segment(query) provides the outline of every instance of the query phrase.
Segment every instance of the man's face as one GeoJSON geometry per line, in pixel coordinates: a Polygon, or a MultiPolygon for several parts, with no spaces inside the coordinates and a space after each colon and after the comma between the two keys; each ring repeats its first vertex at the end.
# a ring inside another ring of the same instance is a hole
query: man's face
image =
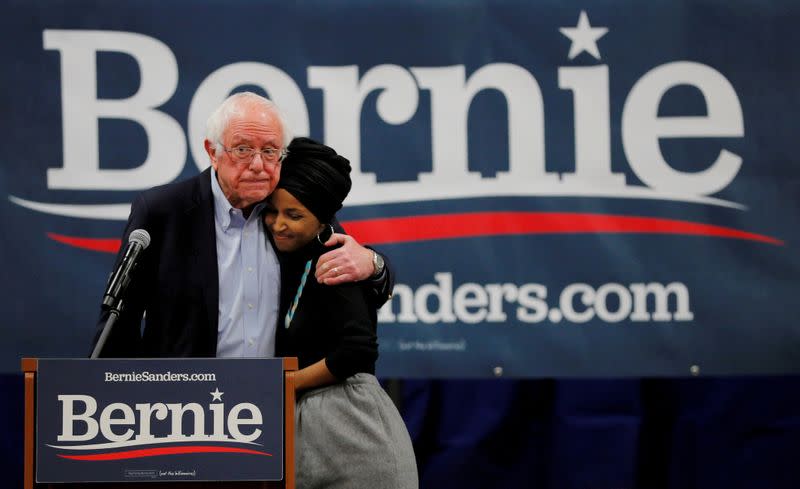
{"type": "MultiPolygon", "coordinates": [[[[220,187],[233,208],[246,209],[263,200],[276,188],[280,174],[280,162],[270,163],[264,160],[262,155],[257,154],[252,158],[245,161],[238,160],[230,153],[223,149],[217,150],[216,141],[205,140],[205,146],[217,175],[220,187]]],[[[283,133],[279,122],[272,112],[257,104],[250,103],[242,106],[242,114],[232,117],[223,133],[221,142],[225,148],[231,149],[240,146],[246,146],[259,150],[268,148],[283,149],[283,133]]]]}

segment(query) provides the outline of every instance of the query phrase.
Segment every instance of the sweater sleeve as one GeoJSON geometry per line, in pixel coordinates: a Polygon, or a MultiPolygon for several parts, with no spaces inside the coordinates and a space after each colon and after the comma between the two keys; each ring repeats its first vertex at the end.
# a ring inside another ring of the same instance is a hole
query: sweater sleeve
{"type": "Polygon", "coordinates": [[[378,348],[376,332],[376,311],[370,306],[366,297],[365,285],[355,284],[344,284],[339,286],[326,287],[327,291],[325,303],[327,317],[338,318],[339,329],[334,347],[325,358],[327,367],[335,377],[342,380],[358,372],[375,373],[375,362],[378,356],[378,348]]]}

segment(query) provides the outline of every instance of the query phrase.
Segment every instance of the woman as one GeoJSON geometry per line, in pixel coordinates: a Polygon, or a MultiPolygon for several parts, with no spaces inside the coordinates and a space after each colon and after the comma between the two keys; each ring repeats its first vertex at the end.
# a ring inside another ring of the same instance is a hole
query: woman
{"type": "Polygon", "coordinates": [[[271,194],[265,215],[265,222],[273,244],[280,253],[282,276],[281,315],[284,319],[278,329],[276,352],[280,356],[298,356],[300,369],[295,376],[298,403],[296,413],[296,433],[297,485],[298,489],[321,488],[418,488],[416,464],[409,436],[398,412],[373,375],[378,354],[376,332],[377,314],[369,299],[369,291],[358,284],[330,286],[318,284],[313,275],[318,257],[325,250],[323,244],[332,231],[331,223],[351,187],[349,161],[330,148],[307,138],[296,138],[288,147],[289,153],[283,162],[278,188],[271,194]]]}

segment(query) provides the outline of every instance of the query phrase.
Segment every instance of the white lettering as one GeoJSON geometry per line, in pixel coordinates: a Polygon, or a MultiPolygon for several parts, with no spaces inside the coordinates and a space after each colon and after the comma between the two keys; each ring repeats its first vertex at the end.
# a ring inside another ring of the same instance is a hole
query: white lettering
{"type": "Polygon", "coordinates": [[[654,297],[655,309],[651,320],[660,321],[690,321],[695,318],[689,308],[689,292],[685,284],[674,282],[666,286],[658,283],[635,283],[630,285],[630,289],[633,295],[634,305],[633,312],[629,318],[633,321],[647,321],[651,319],[647,301],[648,296],[654,297]],[[676,306],[674,315],[669,312],[669,297],[671,293],[676,299],[676,306]]]}
{"type": "Polygon", "coordinates": [[[737,96],[728,80],[721,74],[708,66],[691,62],[674,62],[657,67],[646,74],[634,85],[624,106],[622,118],[622,136],[625,153],[631,167],[639,178],[647,185],[655,189],[678,194],[710,195],[726,187],[739,171],[742,161],[739,156],[723,149],[716,160],[705,170],[693,173],[682,172],[672,168],[662,155],[658,141],[663,138],[698,137],[741,137],[744,133],[742,110],[737,96]],[[667,90],[679,85],[687,85],[697,88],[704,97],[707,107],[707,116],[658,117],[658,107],[667,90]]]}
{"type": "Polygon", "coordinates": [[[548,308],[545,300],[547,297],[547,290],[545,286],[540,284],[526,284],[519,288],[519,305],[516,316],[519,321],[527,323],[535,323],[544,320],[547,316],[548,308]]]}
{"type": "MultiPolygon", "coordinates": [[[[93,440],[99,435],[111,442],[128,442],[135,436],[136,443],[160,441],[178,442],[190,439],[207,439],[205,422],[206,414],[204,407],[197,403],[182,404],[178,403],[143,403],[135,405],[135,410],[125,403],[117,402],[107,405],[99,415],[99,421],[94,419],[94,415],[97,411],[97,402],[93,397],[86,395],[59,395],[58,399],[62,402],[62,431],[57,437],[58,441],[76,442],[93,440]],[[168,435],[160,437],[153,436],[153,419],[166,422],[170,431],[168,435]],[[192,426],[190,433],[184,434],[185,417],[189,412],[192,417],[192,426]],[[85,434],[75,433],[75,425],[81,423],[86,426],[85,434]],[[114,426],[124,426],[129,427],[122,434],[114,431],[114,426]],[[76,413],[75,403],[81,402],[84,407],[82,412],[76,413]]],[[[211,404],[207,407],[211,415],[212,438],[221,440],[230,439],[241,442],[252,442],[261,435],[262,430],[257,428],[248,434],[242,433],[241,426],[247,425],[254,426],[263,424],[263,416],[256,405],[247,402],[236,404],[226,415],[224,403],[211,404]],[[229,434],[225,433],[226,426],[229,434]]]]}
{"type": "Polygon", "coordinates": [[[168,409],[164,403],[156,403],[151,405],[149,404],[136,404],[135,408],[139,411],[140,425],[136,439],[148,440],[154,438],[151,432],[151,417],[154,413],[157,419],[163,421],[168,417],[168,409]]]}
{"type": "Polygon", "coordinates": [[[562,67],[558,70],[559,88],[573,90],[575,131],[575,172],[562,174],[562,182],[590,186],[600,186],[608,188],[625,188],[625,174],[611,172],[609,86],[607,65],[592,67],[562,67]]]}
{"type": "Polygon", "coordinates": [[[182,128],[173,118],[155,108],[168,101],[177,87],[178,77],[177,62],[171,50],[159,40],[141,34],[109,31],[63,30],[45,30],[43,34],[44,49],[60,51],[61,60],[61,85],[63,136],[63,168],[48,168],[47,183],[49,189],[114,190],[139,189],[170,182],[180,174],[186,159],[186,142],[182,128]],[[99,158],[99,121],[104,118],[129,120],[138,123],[146,132],[148,151],[145,161],[137,167],[129,169],[101,169],[99,158]],[[98,51],[124,53],[134,58],[139,66],[141,82],[137,92],[127,99],[98,99],[96,55],[98,51]]]}
{"type": "Polygon", "coordinates": [[[508,283],[504,284],[487,284],[485,288],[489,295],[490,306],[488,315],[486,317],[486,321],[491,322],[503,322],[508,319],[503,306],[504,302],[515,302],[518,297],[518,289],[514,284],[508,283]]]}
{"type": "Polygon", "coordinates": [[[619,322],[627,318],[631,311],[632,307],[632,300],[630,292],[623,285],[615,283],[608,283],[598,288],[594,304],[594,309],[598,317],[605,322],[614,323],[619,322]],[[608,296],[612,294],[616,296],[619,304],[616,312],[610,311],[608,307],[608,296]]]}
{"type": "Polygon", "coordinates": [[[360,127],[363,102],[370,93],[376,90],[382,90],[377,100],[378,115],[386,122],[397,125],[407,122],[417,110],[419,96],[416,84],[410,73],[404,68],[394,65],[382,65],[374,67],[365,73],[362,79],[358,81],[358,66],[353,65],[340,67],[308,67],[308,83],[311,88],[318,88],[323,90],[325,141],[339,152],[349,158],[352,168],[353,186],[357,188],[365,186],[370,190],[377,182],[374,174],[364,172],[361,166],[361,150],[360,127]]]}
{"type": "Polygon", "coordinates": [[[416,315],[422,323],[434,323],[438,322],[451,323],[456,321],[452,308],[452,275],[449,273],[437,273],[433,275],[438,284],[426,284],[419,288],[415,295],[414,300],[416,315]],[[428,301],[430,297],[435,297],[437,301],[438,310],[432,311],[428,310],[428,301]]]}
{"type": "Polygon", "coordinates": [[[464,65],[432,68],[410,68],[422,88],[431,90],[433,172],[420,174],[420,182],[452,185],[480,180],[480,174],[469,171],[467,129],[469,108],[472,100],[480,91],[487,89],[498,89],[507,100],[508,115],[509,172],[498,172],[498,181],[534,181],[539,184],[558,182],[558,176],[545,172],[544,115],[542,96],[538,83],[529,72],[513,64],[498,63],[484,66],[471,75],[466,82],[464,65]]]}
{"type": "Polygon", "coordinates": [[[456,289],[453,298],[453,305],[455,314],[459,321],[469,324],[474,324],[483,321],[487,316],[488,295],[485,289],[480,284],[474,283],[466,283],[456,289]],[[478,308],[474,312],[470,312],[469,308],[478,308]]]}
{"type": "Polygon", "coordinates": [[[239,441],[248,442],[257,439],[261,434],[261,429],[256,429],[249,435],[242,434],[239,429],[239,425],[261,425],[263,421],[261,413],[257,406],[251,403],[240,403],[230,410],[228,417],[228,430],[234,438],[239,441]],[[240,413],[244,411],[249,412],[251,416],[247,418],[240,417],[240,413]]]}
{"type": "Polygon", "coordinates": [[[468,282],[457,285],[451,272],[438,272],[434,274],[435,283],[424,283],[415,289],[405,284],[396,284],[394,297],[381,308],[378,318],[380,323],[401,323],[448,324],[456,322],[468,324],[508,322],[505,306],[516,306],[516,320],[527,324],[540,323],[547,320],[552,323],[566,322],[580,324],[595,320],[607,323],[617,323],[628,320],[633,323],[644,322],[692,321],[695,317],[690,309],[689,291],[685,284],[676,281],[665,285],[658,283],[635,283],[628,285],[610,282],[596,287],[586,283],[567,284],[555,297],[557,302],[552,308],[547,301],[549,295],[547,286],[535,283],[515,284],[484,284],[468,282]]]}
{"type": "MultiPolygon", "coordinates": [[[[347,200],[348,205],[496,196],[578,196],[661,199],[743,208],[741,204],[709,197],[729,185],[741,168],[742,158],[724,148],[702,171],[684,172],[667,162],[658,145],[663,138],[743,137],[744,131],[741,105],[731,83],[713,68],[696,62],[680,61],[657,66],[637,81],[625,100],[621,120],[622,145],[630,167],[644,185],[627,185],[623,171],[612,172],[609,66],[558,67],[558,87],[572,92],[575,151],[575,169],[560,176],[546,169],[544,103],[538,79],[519,65],[495,62],[478,68],[467,78],[465,65],[410,67],[387,64],[375,66],[359,76],[358,65],[307,67],[308,87],[322,90],[324,139],[352,161],[354,187],[347,200]],[[363,169],[361,123],[365,99],[378,90],[377,113],[385,123],[396,125],[408,122],[418,111],[421,89],[430,91],[431,170],[421,172],[416,180],[378,182],[378,176],[363,169]],[[496,175],[485,177],[470,169],[468,132],[470,107],[476,96],[486,90],[495,90],[504,98],[508,114],[507,125],[508,162],[492,162],[496,175]],[[667,91],[681,84],[700,91],[708,109],[704,116],[660,117],[657,111],[667,91]]],[[[63,129],[63,167],[47,170],[48,188],[134,190],[170,182],[182,171],[186,158],[186,139],[178,122],[158,109],[176,90],[178,75],[177,62],[171,50],[157,39],[135,33],[79,30],[44,30],[43,48],[60,52],[63,129]],[[144,163],[124,169],[101,168],[99,149],[99,122],[104,119],[128,119],[144,128],[148,152],[144,163]],[[97,53],[103,51],[125,54],[137,61],[142,78],[136,94],[126,99],[97,99],[97,53]]],[[[202,144],[206,117],[230,92],[243,85],[258,85],[282,108],[295,135],[310,134],[309,112],[301,89],[287,73],[269,64],[239,61],[219,68],[204,79],[191,100],[187,121],[192,156],[197,168],[206,169],[209,163],[202,144]]],[[[40,212],[84,218],[125,219],[129,213],[126,205],[68,205],[33,202],[10,195],[11,201],[40,212]]]]}
{"type": "Polygon", "coordinates": [[[90,440],[96,437],[98,433],[98,423],[91,417],[97,411],[97,405],[96,401],[93,397],[85,395],[59,395],[58,400],[62,402],[62,427],[61,434],[57,436],[57,441],[83,441],[90,440]],[[73,429],[75,422],[80,422],[86,424],[86,431],[83,435],[74,434],[73,429]],[[77,402],[82,402],[85,408],[81,414],[75,414],[74,405],[77,402]]]}
{"type": "Polygon", "coordinates": [[[213,436],[219,438],[224,437],[225,433],[224,431],[225,429],[224,406],[223,402],[218,404],[211,404],[209,407],[213,414],[213,436]]]}
{"type": "Polygon", "coordinates": [[[590,321],[594,315],[594,311],[591,307],[595,300],[595,291],[590,285],[583,283],[570,284],[565,288],[561,295],[559,306],[564,318],[571,322],[578,323],[582,323],[590,321]],[[574,298],[577,294],[580,298],[581,302],[584,306],[589,306],[582,312],[576,311],[574,307],[574,298]]]}
{"type": "Polygon", "coordinates": [[[183,416],[188,412],[192,412],[194,424],[194,435],[200,435],[205,434],[204,426],[205,422],[204,409],[197,403],[189,403],[185,405],[176,403],[171,403],[166,405],[168,409],[172,412],[171,436],[175,437],[183,435],[183,416]]]}
{"type": "Polygon", "coordinates": [[[102,435],[107,439],[111,441],[125,441],[131,438],[134,434],[134,430],[129,428],[122,435],[117,435],[112,428],[115,425],[133,425],[135,422],[135,417],[132,409],[127,405],[123,403],[112,403],[102,410],[99,422],[102,435]],[[114,411],[118,411],[123,415],[119,418],[113,417],[114,411]]]}

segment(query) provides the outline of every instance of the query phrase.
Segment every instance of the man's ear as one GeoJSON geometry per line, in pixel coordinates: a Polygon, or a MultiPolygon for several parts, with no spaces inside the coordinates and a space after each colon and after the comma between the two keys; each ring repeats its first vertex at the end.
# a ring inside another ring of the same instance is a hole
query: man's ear
{"type": "Polygon", "coordinates": [[[204,142],[204,146],[206,151],[209,156],[211,164],[215,171],[217,170],[217,165],[218,165],[216,153],[216,144],[206,139],[204,142]]]}

